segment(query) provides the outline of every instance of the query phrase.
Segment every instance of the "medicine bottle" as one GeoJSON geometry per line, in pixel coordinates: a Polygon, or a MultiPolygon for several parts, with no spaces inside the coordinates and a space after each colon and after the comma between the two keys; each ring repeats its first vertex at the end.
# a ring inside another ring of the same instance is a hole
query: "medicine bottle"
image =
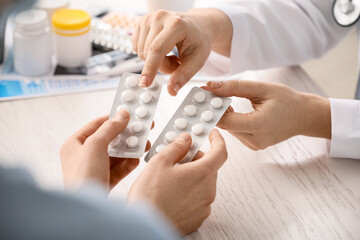
{"type": "Polygon", "coordinates": [[[91,43],[89,31],[90,31],[90,24],[91,18],[89,14],[81,10],[69,9],[63,9],[58,11],[53,14],[52,19],[53,30],[56,36],[57,56],[57,61],[58,65],[69,68],[74,68],[82,66],[85,61],[91,56],[91,43]]]}
{"type": "Polygon", "coordinates": [[[51,33],[48,25],[46,12],[42,10],[29,10],[18,14],[15,18],[15,27],[13,35],[14,57],[14,66],[16,71],[22,75],[31,76],[37,76],[49,74],[52,68],[52,59],[53,51],[51,39],[51,33]]]}
{"type": "Polygon", "coordinates": [[[70,4],[69,1],[70,0],[37,0],[36,5],[35,3],[35,8],[38,9],[46,11],[48,16],[48,22],[50,27],[52,25],[51,18],[52,20],[52,15],[57,11],[61,9],[68,9],[70,4]]]}

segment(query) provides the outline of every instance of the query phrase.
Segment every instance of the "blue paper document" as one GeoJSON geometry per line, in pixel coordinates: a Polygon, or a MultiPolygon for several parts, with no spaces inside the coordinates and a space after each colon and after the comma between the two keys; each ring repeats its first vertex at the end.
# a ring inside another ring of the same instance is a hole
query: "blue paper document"
{"type": "Polygon", "coordinates": [[[95,78],[80,76],[55,76],[43,78],[31,78],[13,75],[0,75],[0,101],[5,101],[19,99],[47,96],[71,93],[116,88],[120,79],[119,77],[109,78],[95,78]]]}

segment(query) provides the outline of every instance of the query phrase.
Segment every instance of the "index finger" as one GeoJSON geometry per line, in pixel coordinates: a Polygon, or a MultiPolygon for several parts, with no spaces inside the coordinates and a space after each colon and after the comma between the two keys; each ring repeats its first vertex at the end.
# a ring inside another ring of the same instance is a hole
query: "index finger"
{"type": "Polygon", "coordinates": [[[165,57],[174,47],[177,43],[181,41],[179,32],[175,32],[171,29],[165,27],[157,36],[151,44],[146,58],[143,70],[141,75],[140,86],[146,87],[150,86],[154,79],[160,66],[162,63],[165,57]]]}
{"type": "Polygon", "coordinates": [[[234,96],[246,98],[251,100],[252,99],[260,97],[264,97],[268,92],[269,90],[266,84],[261,82],[257,82],[244,80],[230,80],[226,81],[211,81],[207,83],[205,89],[219,96],[227,97],[234,96]]]}

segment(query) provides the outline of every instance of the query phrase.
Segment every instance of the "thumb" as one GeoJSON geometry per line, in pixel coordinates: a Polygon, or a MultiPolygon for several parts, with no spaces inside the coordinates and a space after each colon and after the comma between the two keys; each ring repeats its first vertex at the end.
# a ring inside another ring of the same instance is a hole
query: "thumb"
{"type": "Polygon", "coordinates": [[[234,96],[250,99],[261,97],[261,98],[265,96],[267,92],[267,90],[266,85],[260,82],[249,81],[245,80],[230,80],[228,81],[212,81],[208,82],[206,87],[203,87],[207,90],[219,96],[227,97],[234,96]]]}
{"type": "Polygon", "coordinates": [[[217,124],[217,127],[229,131],[248,133],[252,131],[255,128],[257,121],[258,123],[257,119],[259,119],[259,113],[255,111],[246,114],[233,112],[224,114],[217,124]]]}
{"type": "Polygon", "coordinates": [[[129,121],[130,117],[129,113],[125,110],[119,110],[121,111],[117,112],[113,118],[106,121],[100,126],[96,132],[87,139],[88,140],[98,146],[108,146],[113,139],[122,132],[123,132],[127,125],[129,121]]]}
{"type": "Polygon", "coordinates": [[[209,139],[211,147],[209,151],[203,156],[202,161],[199,161],[200,164],[204,164],[208,166],[208,168],[213,170],[214,172],[218,171],[225,162],[228,156],[228,155],[225,142],[223,138],[217,129],[213,129],[209,135],[209,139]]]}
{"type": "Polygon", "coordinates": [[[160,162],[166,165],[168,165],[172,166],[183,159],[185,157],[189,150],[191,145],[192,140],[190,135],[187,133],[183,133],[178,136],[178,138],[163,150],[156,155],[155,156],[150,162],[160,162]]]}
{"type": "Polygon", "coordinates": [[[176,96],[179,90],[203,67],[207,56],[204,59],[204,55],[202,54],[198,51],[195,51],[190,54],[181,57],[181,63],[177,69],[172,74],[169,79],[168,84],[168,91],[170,95],[175,96],[176,96]]]}

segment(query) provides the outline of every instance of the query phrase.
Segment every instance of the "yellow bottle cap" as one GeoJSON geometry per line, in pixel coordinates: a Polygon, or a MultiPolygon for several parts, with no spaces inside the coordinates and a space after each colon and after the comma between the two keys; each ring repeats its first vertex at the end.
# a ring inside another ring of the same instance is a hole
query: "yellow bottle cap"
{"type": "Polygon", "coordinates": [[[64,30],[68,31],[75,30],[79,30],[89,26],[90,25],[91,17],[88,13],[81,10],[69,9],[62,9],[55,12],[52,17],[52,23],[54,27],[60,30],[64,30]]]}

